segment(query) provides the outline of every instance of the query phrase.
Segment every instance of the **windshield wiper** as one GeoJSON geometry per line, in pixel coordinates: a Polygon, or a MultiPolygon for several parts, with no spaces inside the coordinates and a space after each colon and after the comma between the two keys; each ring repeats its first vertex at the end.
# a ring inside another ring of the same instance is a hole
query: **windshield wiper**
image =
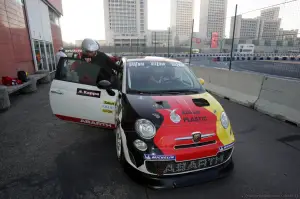
{"type": "Polygon", "coordinates": [[[161,92],[155,91],[146,91],[134,90],[130,90],[130,93],[143,94],[161,94],[161,92]]]}
{"type": "Polygon", "coordinates": [[[197,90],[185,89],[181,89],[179,90],[166,90],[163,92],[170,94],[174,94],[189,93],[196,93],[196,94],[200,92],[197,90]]]}
{"type": "Polygon", "coordinates": [[[173,95],[180,94],[198,94],[199,92],[198,90],[192,89],[182,89],[178,90],[167,90],[151,91],[146,91],[134,90],[130,90],[131,93],[142,94],[140,95],[145,94],[161,94],[159,95],[166,94],[175,94],[173,95]]]}

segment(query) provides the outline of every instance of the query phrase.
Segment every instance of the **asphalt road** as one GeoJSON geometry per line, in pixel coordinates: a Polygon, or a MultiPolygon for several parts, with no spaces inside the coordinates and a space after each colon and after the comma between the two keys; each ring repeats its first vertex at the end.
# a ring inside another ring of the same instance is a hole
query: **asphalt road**
{"type": "MultiPolygon", "coordinates": [[[[238,71],[249,71],[259,73],[263,73],[269,75],[282,77],[295,78],[300,79],[300,62],[298,61],[293,63],[289,62],[285,62],[265,61],[251,61],[246,60],[244,61],[233,61],[232,64],[232,69],[238,71]]],[[[193,66],[198,66],[203,65],[209,67],[225,68],[229,68],[229,62],[214,62],[205,60],[199,61],[194,60],[191,62],[193,66]]]]}
{"type": "Polygon", "coordinates": [[[235,133],[237,141],[234,155],[235,169],[231,176],[221,180],[186,188],[158,191],[146,189],[132,181],[124,174],[117,161],[115,153],[114,136],[112,132],[89,127],[66,123],[55,118],[51,112],[48,99],[49,85],[41,85],[37,93],[13,97],[12,106],[9,110],[0,114],[0,199],[25,199],[74,198],[93,199],[97,198],[114,199],[156,199],[170,198],[174,199],[191,198],[283,198],[300,198],[300,129],[267,116],[250,109],[223,99],[219,99],[230,117],[235,133]]]}

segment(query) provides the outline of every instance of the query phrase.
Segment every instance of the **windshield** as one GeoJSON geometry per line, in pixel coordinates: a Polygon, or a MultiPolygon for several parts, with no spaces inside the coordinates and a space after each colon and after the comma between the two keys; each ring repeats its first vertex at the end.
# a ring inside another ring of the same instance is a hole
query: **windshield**
{"type": "Polygon", "coordinates": [[[172,94],[181,93],[202,93],[206,91],[199,82],[193,72],[191,72],[187,66],[180,62],[168,61],[148,61],[150,60],[131,61],[129,60],[126,65],[127,81],[127,93],[174,93],[172,94]]]}

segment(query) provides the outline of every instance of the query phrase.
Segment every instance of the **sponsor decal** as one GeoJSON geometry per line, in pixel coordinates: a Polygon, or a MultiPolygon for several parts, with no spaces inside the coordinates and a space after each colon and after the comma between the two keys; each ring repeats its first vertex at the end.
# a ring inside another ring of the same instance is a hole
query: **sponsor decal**
{"type": "Polygon", "coordinates": [[[182,114],[186,115],[187,114],[200,114],[200,111],[192,111],[186,110],[188,111],[182,111],[182,114]]]}
{"type": "Polygon", "coordinates": [[[198,116],[194,117],[184,117],[183,120],[185,122],[194,122],[207,121],[207,117],[205,116],[198,116]]]}
{"type": "Polygon", "coordinates": [[[86,124],[87,125],[100,127],[105,128],[111,128],[109,129],[115,128],[115,125],[114,124],[106,123],[101,122],[97,121],[90,120],[78,118],[68,116],[60,115],[56,114],[55,116],[62,120],[78,123],[86,124]]]}
{"type": "Polygon", "coordinates": [[[169,160],[176,160],[176,156],[174,155],[158,155],[148,154],[144,154],[144,159],[147,160],[162,160],[160,161],[169,160]]]}
{"type": "Polygon", "coordinates": [[[186,65],[181,62],[171,62],[171,66],[176,67],[183,67],[186,65]]]}
{"type": "Polygon", "coordinates": [[[160,115],[156,113],[151,114],[158,119],[160,118],[160,115]]]}
{"type": "Polygon", "coordinates": [[[112,113],[114,112],[111,110],[103,109],[102,112],[111,114],[112,113]]]}
{"type": "Polygon", "coordinates": [[[89,120],[85,119],[81,119],[80,122],[81,123],[90,125],[102,127],[113,128],[113,124],[104,123],[96,121],[89,120]]]}
{"type": "Polygon", "coordinates": [[[179,123],[181,120],[180,114],[179,116],[176,112],[177,109],[171,110],[167,109],[169,112],[170,110],[170,120],[174,123],[179,123]]]}
{"type": "Polygon", "coordinates": [[[131,67],[136,67],[145,66],[145,63],[143,62],[128,62],[128,66],[131,67]]]}
{"type": "Polygon", "coordinates": [[[152,67],[150,66],[159,67],[185,67],[185,64],[180,62],[176,62],[162,61],[131,61],[127,63],[128,65],[128,67],[152,67]]]}
{"type": "Polygon", "coordinates": [[[102,107],[103,110],[111,110],[111,111],[115,110],[115,105],[113,105],[103,104],[102,107]]]}
{"type": "Polygon", "coordinates": [[[115,105],[115,102],[109,101],[104,101],[104,104],[111,105],[115,105]]]}
{"type": "Polygon", "coordinates": [[[219,151],[221,152],[231,148],[234,146],[234,141],[233,143],[219,147],[219,151]]]}
{"type": "Polygon", "coordinates": [[[86,96],[91,97],[100,98],[101,94],[101,92],[99,91],[90,90],[79,88],[77,88],[77,95],[86,96]]]}
{"type": "Polygon", "coordinates": [[[150,62],[150,65],[153,66],[166,66],[166,63],[164,62],[150,62]]]}

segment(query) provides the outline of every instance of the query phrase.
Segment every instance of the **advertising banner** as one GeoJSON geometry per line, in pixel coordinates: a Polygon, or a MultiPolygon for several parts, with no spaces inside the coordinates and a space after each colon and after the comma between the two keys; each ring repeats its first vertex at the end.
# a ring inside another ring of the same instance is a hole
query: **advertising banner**
{"type": "Polygon", "coordinates": [[[218,32],[212,32],[211,41],[211,48],[218,48],[218,32]]]}

